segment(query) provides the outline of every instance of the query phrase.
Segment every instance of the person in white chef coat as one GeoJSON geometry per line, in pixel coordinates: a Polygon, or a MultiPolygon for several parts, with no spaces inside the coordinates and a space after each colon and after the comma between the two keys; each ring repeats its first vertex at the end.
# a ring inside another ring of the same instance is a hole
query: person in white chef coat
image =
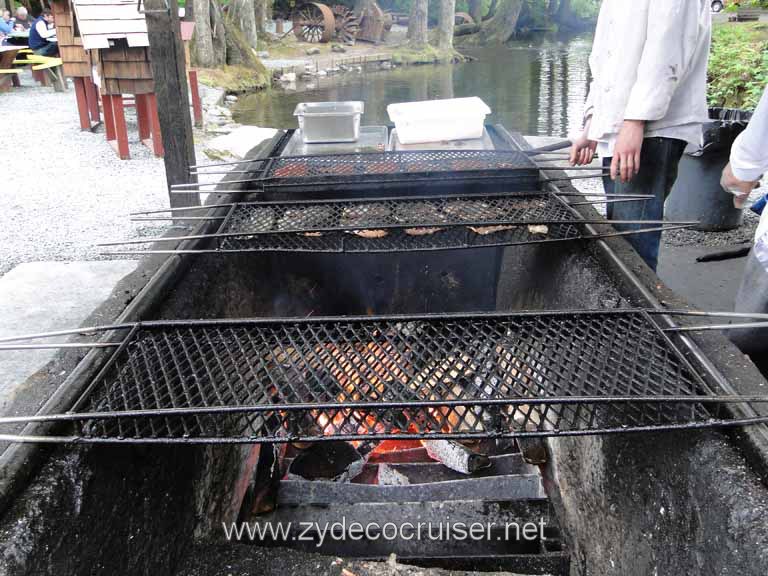
{"type": "MultiPolygon", "coordinates": [[[[735,195],[734,202],[738,208],[743,208],[750,194],[759,184],[761,178],[768,170],[768,87],[764,93],[746,129],[736,139],[731,150],[730,162],[723,171],[721,181],[723,188],[735,195]]],[[[768,209],[764,209],[756,232],[754,245],[747,260],[735,308],[737,312],[756,313],[768,313],[768,209]]],[[[745,329],[732,332],[733,341],[760,366],[768,369],[768,358],[764,355],[768,348],[768,329],[745,329]]]]}
{"type": "MultiPolygon", "coordinates": [[[[708,60],[711,36],[711,10],[709,0],[602,0],[589,66],[593,76],[586,105],[583,133],[573,139],[570,162],[576,166],[591,163],[596,152],[603,158],[605,168],[610,167],[610,178],[605,179],[607,192],[649,194],[655,198],[646,201],[609,204],[608,217],[615,220],[659,220],[663,218],[664,202],[676,180],[679,161],[688,143],[698,146],[702,143],[702,124],[708,121],[706,94],[708,60]]],[[[650,267],[656,270],[661,232],[630,235],[628,239],[650,267]]],[[[617,229],[628,230],[650,226],[642,225],[615,225],[617,229]]]]}

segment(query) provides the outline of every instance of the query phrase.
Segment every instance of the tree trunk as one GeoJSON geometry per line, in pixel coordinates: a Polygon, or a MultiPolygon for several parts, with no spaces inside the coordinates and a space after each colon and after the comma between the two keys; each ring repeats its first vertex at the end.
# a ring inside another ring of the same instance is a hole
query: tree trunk
{"type": "Polygon", "coordinates": [[[477,23],[472,23],[470,24],[463,24],[459,25],[454,28],[454,36],[457,37],[464,36],[476,33],[481,29],[481,25],[477,23]]]}
{"type": "Polygon", "coordinates": [[[557,14],[556,18],[558,22],[563,23],[569,22],[572,18],[571,0],[560,0],[559,8],[557,14]]]}
{"type": "Polygon", "coordinates": [[[437,33],[437,46],[440,51],[449,51],[453,49],[453,43],[455,20],[455,0],[440,0],[440,9],[437,33]]]}
{"type": "MultiPolygon", "coordinates": [[[[491,0],[491,3],[489,7],[488,11],[484,17],[483,16],[483,21],[486,21],[491,19],[495,16],[498,4],[498,0],[491,0]]],[[[555,1],[557,0],[552,0],[555,1]]]]}
{"type": "Polygon", "coordinates": [[[261,71],[263,67],[239,26],[229,15],[224,17],[222,22],[225,29],[226,49],[226,64],[246,67],[261,71]]]}
{"type": "Polygon", "coordinates": [[[223,21],[224,17],[223,11],[221,6],[217,0],[210,0],[209,4],[210,8],[211,25],[213,47],[214,61],[213,66],[221,66],[227,63],[227,45],[226,32],[223,21]]]}
{"type": "Polygon", "coordinates": [[[215,58],[212,34],[210,0],[193,0],[193,12],[195,19],[194,41],[192,55],[195,65],[202,67],[211,67],[215,65],[215,58]]]}
{"type": "Polygon", "coordinates": [[[482,21],[483,11],[483,4],[482,0],[467,0],[468,2],[469,14],[478,25],[482,21]]]}
{"type": "Polygon", "coordinates": [[[467,41],[472,43],[488,45],[489,44],[504,44],[517,33],[517,26],[524,4],[524,0],[498,0],[497,9],[495,15],[489,20],[484,22],[480,30],[477,34],[467,37],[467,41]]]}
{"type": "Polygon", "coordinates": [[[271,0],[255,0],[254,3],[256,28],[258,33],[262,34],[265,32],[268,15],[271,8],[271,0]]]}
{"type": "Polygon", "coordinates": [[[407,37],[411,44],[420,46],[428,43],[428,0],[412,0],[412,4],[408,24],[407,37]]]}
{"type": "Polygon", "coordinates": [[[256,49],[258,39],[256,17],[255,4],[255,0],[231,0],[229,7],[229,16],[242,33],[244,41],[252,48],[256,49]]]}
{"type": "Polygon", "coordinates": [[[558,9],[559,4],[559,0],[549,0],[548,3],[547,13],[550,20],[555,20],[558,9]]]}
{"type": "Polygon", "coordinates": [[[190,0],[185,3],[184,12],[184,16],[182,21],[190,22],[194,22],[194,1],[190,0]]]}

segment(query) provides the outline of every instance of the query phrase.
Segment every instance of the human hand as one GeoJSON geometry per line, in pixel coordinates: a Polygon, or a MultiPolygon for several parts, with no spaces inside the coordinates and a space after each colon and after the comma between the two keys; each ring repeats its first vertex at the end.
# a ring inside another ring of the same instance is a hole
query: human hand
{"type": "Polygon", "coordinates": [[[620,177],[622,182],[627,183],[640,171],[640,163],[641,153],[645,130],[645,122],[637,120],[625,120],[622,125],[617,138],[610,170],[611,177],[614,181],[620,177]]]}
{"type": "Polygon", "coordinates": [[[586,121],[584,130],[580,137],[574,138],[571,146],[569,162],[573,166],[578,166],[590,164],[594,158],[597,145],[597,141],[589,140],[588,135],[591,118],[586,121]]]}
{"type": "Polygon", "coordinates": [[[751,192],[760,185],[760,181],[742,181],[734,176],[730,162],[728,163],[722,173],[720,183],[724,190],[734,195],[734,206],[739,209],[743,208],[751,192]]]}

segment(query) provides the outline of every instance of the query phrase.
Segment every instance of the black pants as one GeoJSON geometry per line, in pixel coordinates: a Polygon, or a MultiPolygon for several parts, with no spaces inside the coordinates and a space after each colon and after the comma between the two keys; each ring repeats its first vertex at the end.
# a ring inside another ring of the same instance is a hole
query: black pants
{"type": "MultiPolygon", "coordinates": [[[[686,146],[685,142],[680,140],[654,137],[644,139],[641,154],[640,172],[629,182],[612,181],[609,176],[603,178],[606,193],[651,195],[654,199],[632,202],[608,204],[607,213],[609,220],[662,220],[664,212],[664,203],[677,179],[678,165],[686,146]]],[[[661,232],[651,232],[626,236],[628,240],[643,259],[654,271],[657,269],[661,232]]],[[[639,224],[613,225],[618,231],[624,231],[657,226],[639,224]]],[[[604,158],[603,166],[610,167],[612,158],[604,158]]]]}
{"type": "MultiPolygon", "coordinates": [[[[768,267],[757,259],[754,248],[746,263],[741,285],[736,299],[735,308],[736,312],[755,313],[768,313],[768,267]]],[[[764,374],[768,374],[768,329],[762,328],[752,328],[750,329],[734,330],[729,332],[732,341],[760,367],[764,374]]]]}

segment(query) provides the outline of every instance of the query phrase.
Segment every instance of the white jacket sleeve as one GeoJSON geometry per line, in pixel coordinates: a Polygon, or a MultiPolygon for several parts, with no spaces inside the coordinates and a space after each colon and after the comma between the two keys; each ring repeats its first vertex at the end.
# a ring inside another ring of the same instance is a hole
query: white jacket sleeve
{"type": "Polygon", "coordinates": [[[685,73],[692,48],[690,38],[686,39],[684,32],[688,18],[699,18],[698,0],[641,0],[648,1],[647,20],[647,33],[642,55],[636,78],[624,114],[624,119],[633,120],[655,121],[665,117],[678,84],[685,73]]]}
{"type": "Polygon", "coordinates": [[[734,176],[740,180],[747,182],[757,181],[768,169],[768,87],[762,97],[745,131],[737,137],[732,147],[730,161],[734,176]]]}

